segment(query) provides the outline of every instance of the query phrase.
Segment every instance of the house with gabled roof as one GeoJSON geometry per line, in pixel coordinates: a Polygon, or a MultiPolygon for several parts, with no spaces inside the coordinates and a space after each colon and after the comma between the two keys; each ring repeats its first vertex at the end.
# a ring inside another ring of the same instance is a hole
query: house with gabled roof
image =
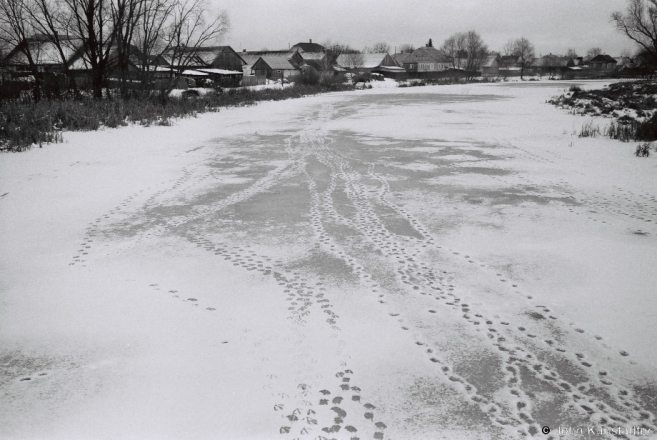
{"type": "Polygon", "coordinates": [[[180,48],[170,48],[162,54],[169,67],[178,72],[183,76],[188,77],[196,81],[208,79],[221,86],[228,87],[234,87],[239,86],[243,74],[243,70],[247,63],[240,55],[229,46],[202,46],[204,47],[180,48]]]}
{"type": "Polygon", "coordinates": [[[282,56],[270,55],[264,55],[259,57],[253,65],[252,68],[253,73],[257,76],[264,76],[269,79],[285,79],[296,76],[300,74],[300,70],[299,66],[294,64],[286,55],[282,56]]]}
{"type": "Polygon", "coordinates": [[[450,69],[452,66],[451,60],[438,50],[431,46],[425,46],[417,49],[410,54],[403,62],[403,66],[409,74],[419,78],[430,78],[444,76],[444,72],[450,69]]]}
{"type": "Polygon", "coordinates": [[[589,68],[593,71],[610,71],[615,69],[617,65],[617,61],[612,57],[605,54],[601,54],[594,57],[588,62],[589,68]]]}
{"type": "Polygon", "coordinates": [[[35,36],[23,41],[13,48],[2,61],[3,66],[9,71],[18,72],[31,70],[27,54],[29,53],[39,72],[45,72],[62,73],[71,62],[80,55],[83,43],[81,39],[62,37],[60,39],[64,60],[56,44],[44,36],[35,36]]]}
{"type": "Polygon", "coordinates": [[[176,69],[211,68],[239,72],[243,72],[243,66],[247,64],[245,60],[229,46],[210,46],[206,47],[176,48],[171,48],[165,51],[162,55],[170,67],[176,69]]]}
{"type": "Polygon", "coordinates": [[[535,58],[526,67],[526,72],[530,74],[541,75],[548,75],[553,78],[558,73],[563,72],[567,69],[569,60],[565,57],[564,57],[551,54],[535,58]]]}
{"type": "Polygon", "coordinates": [[[494,55],[490,55],[485,58],[481,64],[481,68],[482,76],[487,77],[492,77],[499,76],[500,72],[499,71],[499,65],[498,61],[499,55],[495,54],[494,55]]]}

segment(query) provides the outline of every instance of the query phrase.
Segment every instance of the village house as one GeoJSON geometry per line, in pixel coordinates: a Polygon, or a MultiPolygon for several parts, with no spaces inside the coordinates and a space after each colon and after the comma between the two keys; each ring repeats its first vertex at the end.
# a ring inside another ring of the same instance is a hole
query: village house
{"type": "Polygon", "coordinates": [[[452,64],[450,60],[438,50],[433,47],[425,46],[417,49],[410,54],[403,62],[403,66],[410,76],[417,78],[436,78],[444,76],[444,72],[451,68],[452,64]]]}
{"type": "Polygon", "coordinates": [[[542,75],[540,76],[547,75],[551,78],[567,70],[568,62],[569,60],[565,57],[564,57],[551,54],[536,58],[534,58],[525,69],[527,74],[542,75]]]}
{"type": "MultiPolygon", "coordinates": [[[[60,37],[60,43],[61,51],[55,43],[44,36],[38,36],[23,41],[9,52],[2,63],[11,78],[31,78],[33,73],[27,55],[29,53],[37,69],[48,86],[56,84],[60,87],[72,87],[85,88],[91,86],[92,68],[81,39],[66,37],[60,37]]],[[[163,58],[158,56],[145,57],[136,46],[130,46],[130,55],[125,71],[118,71],[118,49],[115,44],[109,51],[107,67],[105,71],[106,79],[110,87],[123,74],[127,74],[128,81],[140,81],[144,72],[150,72],[152,80],[165,75],[170,76],[169,69],[162,69],[162,65],[166,64],[163,58]]]]}
{"type": "Polygon", "coordinates": [[[240,85],[243,74],[243,69],[247,62],[229,46],[211,46],[209,47],[185,48],[172,48],[164,52],[163,56],[169,67],[179,72],[183,76],[193,79],[199,85],[207,79],[223,87],[235,87],[240,85]]]}
{"type": "Polygon", "coordinates": [[[31,70],[27,54],[29,53],[39,72],[47,72],[60,73],[64,72],[66,65],[70,64],[73,59],[78,56],[82,46],[81,40],[69,38],[62,38],[62,42],[61,46],[64,57],[63,59],[56,45],[45,37],[36,36],[25,40],[12,49],[2,61],[3,66],[9,71],[16,72],[28,72],[31,70]]]}
{"type": "Polygon", "coordinates": [[[521,75],[521,63],[519,57],[514,55],[506,55],[498,57],[497,62],[499,71],[499,75],[504,77],[519,76],[521,75]]]}
{"type": "Polygon", "coordinates": [[[482,63],[481,68],[482,76],[487,77],[495,77],[499,76],[499,66],[498,59],[499,55],[495,54],[486,57],[482,63]]]}
{"type": "Polygon", "coordinates": [[[597,72],[608,71],[612,71],[616,69],[617,62],[614,58],[605,54],[601,54],[594,57],[588,62],[589,68],[593,71],[597,72]]]}
{"type": "Polygon", "coordinates": [[[282,74],[284,78],[293,77],[299,75],[302,69],[308,66],[316,70],[326,70],[330,67],[327,58],[325,48],[321,45],[313,43],[311,38],[308,43],[303,42],[295,44],[287,50],[272,50],[250,51],[244,50],[240,54],[241,58],[246,62],[244,69],[243,85],[251,85],[264,84],[266,79],[280,79],[282,74]],[[260,62],[256,69],[256,64],[260,62]],[[259,58],[263,58],[262,62],[259,58]]]}
{"type": "Polygon", "coordinates": [[[300,70],[299,66],[294,64],[286,56],[264,55],[259,57],[253,65],[252,70],[255,76],[266,77],[266,79],[288,81],[300,74],[300,70]]]}

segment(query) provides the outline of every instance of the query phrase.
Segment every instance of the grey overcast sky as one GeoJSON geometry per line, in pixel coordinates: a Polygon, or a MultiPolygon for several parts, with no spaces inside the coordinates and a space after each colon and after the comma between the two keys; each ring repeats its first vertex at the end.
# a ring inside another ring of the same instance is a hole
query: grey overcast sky
{"type": "Polygon", "coordinates": [[[348,44],[357,49],[383,40],[393,47],[406,43],[423,46],[431,37],[437,47],[454,32],[476,30],[483,38],[491,50],[501,50],[508,40],[522,36],[529,38],[536,48],[536,54],[563,53],[569,48],[574,48],[582,55],[591,47],[600,47],[606,53],[616,57],[624,49],[634,50],[634,45],[625,37],[616,31],[610,22],[611,12],[625,9],[628,0],[319,0],[210,0],[215,7],[228,10],[231,21],[231,32],[224,41],[237,50],[283,49],[298,42],[312,40],[320,43],[328,39],[348,44]]]}

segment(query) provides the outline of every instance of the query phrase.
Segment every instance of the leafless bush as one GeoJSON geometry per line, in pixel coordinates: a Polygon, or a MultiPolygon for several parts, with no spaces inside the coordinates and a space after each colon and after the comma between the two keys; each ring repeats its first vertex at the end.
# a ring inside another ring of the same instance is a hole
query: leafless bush
{"type": "Polygon", "coordinates": [[[595,137],[601,134],[600,129],[597,125],[594,125],[593,121],[589,121],[583,125],[580,132],[579,137],[595,137]]]}
{"type": "Polygon", "coordinates": [[[649,157],[650,153],[650,148],[652,147],[652,143],[648,142],[645,143],[637,145],[635,152],[636,157],[649,157]]]}

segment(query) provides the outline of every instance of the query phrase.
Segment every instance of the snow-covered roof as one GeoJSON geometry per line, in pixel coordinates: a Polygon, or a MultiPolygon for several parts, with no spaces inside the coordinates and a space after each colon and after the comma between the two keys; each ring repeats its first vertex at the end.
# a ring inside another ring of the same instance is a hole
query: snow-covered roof
{"type": "Polygon", "coordinates": [[[492,67],[497,61],[497,55],[489,55],[491,56],[487,56],[485,60],[482,63],[481,67],[492,67]]]}
{"type": "Polygon", "coordinates": [[[202,69],[198,69],[199,72],[209,73],[209,74],[230,75],[243,74],[243,72],[222,69],[208,68],[204,68],[202,69]]]}
{"type": "Polygon", "coordinates": [[[286,56],[274,56],[267,55],[259,57],[272,69],[275,70],[297,70],[294,65],[292,65],[286,56]]]}
{"type": "Polygon", "coordinates": [[[143,69],[147,71],[156,72],[169,72],[173,71],[173,69],[168,67],[161,66],[147,65],[135,65],[139,70],[143,69]]]}
{"type": "Polygon", "coordinates": [[[204,73],[196,70],[184,70],[182,73],[182,75],[191,76],[208,76],[208,73],[204,73]]]}
{"type": "Polygon", "coordinates": [[[383,66],[379,69],[382,71],[393,72],[406,72],[406,69],[402,68],[404,67],[394,66],[383,66]]]}
{"type": "Polygon", "coordinates": [[[175,61],[176,65],[184,64],[186,66],[205,66],[210,65],[223,53],[233,53],[245,63],[240,54],[236,52],[229,46],[211,46],[207,47],[198,47],[170,48],[162,55],[168,64],[173,65],[175,61]],[[174,60],[174,55],[176,59],[174,60]]]}
{"type": "MultiPolygon", "coordinates": [[[[22,48],[29,47],[29,51],[36,65],[58,65],[63,64],[62,58],[56,45],[50,41],[38,40],[34,39],[20,44],[5,58],[3,62],[10,65],[28,65],[29,63],[24,51],[22,48]]],[[[67,63],[82,45],[81,40],[70,39],[62,41],[62,50],[67,63]]]]}
{"type": "Polygon", "coordinates": [[[303,60],[323,60],[326,56],[326,54],[322,52],[304,52],[300,54],[303,60]]]}
{"type": "Polygon", "coordinates": [[[243,53],[242,52],[241,57],[245,61],[247,65],[251,65],[255,63],[262,55],[253,54],[247,53],[243,53]]]}

